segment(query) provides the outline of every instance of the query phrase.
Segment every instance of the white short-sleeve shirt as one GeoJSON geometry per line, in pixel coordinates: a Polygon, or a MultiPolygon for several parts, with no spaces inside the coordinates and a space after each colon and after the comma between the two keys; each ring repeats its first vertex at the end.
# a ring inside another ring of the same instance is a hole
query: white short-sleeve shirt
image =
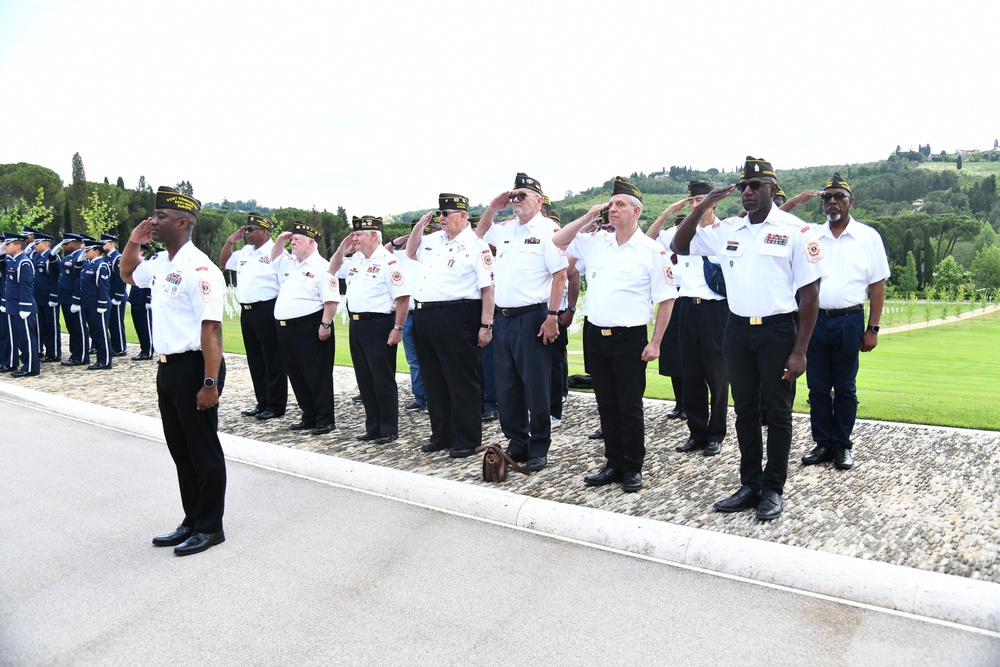
{"type": "Polygon", "coordinates": [[[248,242],[238,252],[232,253],[224,268],[236,271],[237,275],[236,293],[238,301],[243,304],[250,304],[275,299],[279,291],[279,283],[274,268],[271,264],[270,255],[274,243],[270,239],[258,249],[248,242]]]}
{"type": "Polygon", "coordinates": [[[865,303],[868,286],[889,277],[890,270],[882,238],[876,230],[851,217],[839,238],[835,238],[828,222],[818,229],[822,245],[827,274],[820,291],[819,307],[825,309],[841,309],[865,303]]]}
{"type": "Polygon", "coordinates": [[[289,253],[282,254],[272,262],[277,273],[281,286],[275,305],[274,314],[275,320],[288,320],[306,316],[322,310],[326,302],[337,302],[341,300],[337,278],[328,273],[329,263],[315,251],[311,255],[301,262],[289,253]]]}
{"type": "MultiPolygon", "coordinates": [[[[676,255],[677,262],[672,267],[673,276],[678,287],[678,297],[699,298],[703,300],[721,300],[726,298],[710,289],[705,279],[704,268],[704,262],[701,255],[676,255]]],[[[669,229],[661,231],[657,240],[669,254],[673,254],[670,245],[678,226],[674,226],[669,229]]],[[[709,256],[709,261],[719,264],[718,259],[714,256],[709,256]]]]}
{"type": "Polygon", "coordinates": [[[549,302],[552,284],[552,274],[568,267],[568,260],[552,242],[551,237],[558,229],[553,222],[538,214],[523,225],[517,218],[493,224],[484,236],[484,240],[496,248],[495,269],[495,303],[498,308],[515,308],[549,302]]]}
{"type": "Polygon", "coordinates": [[[410,295],[410,288],[397,257],[379,245],[368,259],[360,250],[344,261],[336,276],[347,281],[346,299],[351,313],[362,312],[389,314],[395,310],[395,299],[410,295]]]}
{"type": "Polygon", "coordinates": [[[470,226],[465,228],[453,239],[449,240],[445,231],[439,231],[423,237],[416,256],[419,266],[419,274],[414,286],[413,295],[416,300],[430,302],[469,299],[474,300],[482,298],[482,288],[493,286],[494,258],[487,243],[478,238],[470,226]]]}

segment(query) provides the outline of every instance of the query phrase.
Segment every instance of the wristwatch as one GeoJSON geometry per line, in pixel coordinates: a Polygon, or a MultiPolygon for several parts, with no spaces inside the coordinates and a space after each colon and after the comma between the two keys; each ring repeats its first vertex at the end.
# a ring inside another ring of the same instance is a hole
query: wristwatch
{"type": "Polygon", "coordinates": [[[207,388],[213,388],[217,386],[217,380],[213,378],[205,378],[203,382],[203,386],[207,388]]]}
{"type": "Polygon", "coordinates": [[[332,320],[328,322],[326,321],[321,321],[321,326],[326,329],[330,329],[332,326],[332,320]]]}
{"type": "Polygon", "coordinates": [[[394,324],[393,329],[397,331],[401,331],[403,330],[403,326],[399,325],[395,325],[394,324]]]}
{"type": "Polygon", "coordinates": [[[868,325],[867,329],[875,333],[879,333],[880,327],[877,325],[868,325]]]}
{"type": "Polygon", "coordinates": [[[547,315],[550,316],[557,316],[557,318],[559,314],[558,311],[549,309],[547,312],[547,315]]]}
{"type": "Polygon", "coordinates": [[[481,324],[481,329],[492,330],[493,328],[493,324],[486,324],[485,323],[481,324]]]}

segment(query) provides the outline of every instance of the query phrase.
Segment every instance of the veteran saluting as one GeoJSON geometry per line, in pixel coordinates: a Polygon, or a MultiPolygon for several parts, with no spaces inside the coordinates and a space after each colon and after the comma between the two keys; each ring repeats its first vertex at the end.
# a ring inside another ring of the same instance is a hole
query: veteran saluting
{"type": "Polygon", "coordinates": [[[191,243],[191,236],[201,205],[198,200],[162,185],[157,191],[154,216],[141,222],[132,232],[122,254],[120,269],[124,282],[152,291],[153,333],[159,358],[157,374],[157,394],[166,443],[176,466],[184,515],[182,522],[173,532],[153,538],[154,546],[173,546],[177,556],[198,553],[224,541],[223,520],[226,483],[226,464],[217,432],[219,399],[225,379],[221,327],[225,287],[222,273],[205,254],[191,243]],[[141,245],[151,240],[163,243],[167,249],[148,261],[142,262],[141,245]]]}

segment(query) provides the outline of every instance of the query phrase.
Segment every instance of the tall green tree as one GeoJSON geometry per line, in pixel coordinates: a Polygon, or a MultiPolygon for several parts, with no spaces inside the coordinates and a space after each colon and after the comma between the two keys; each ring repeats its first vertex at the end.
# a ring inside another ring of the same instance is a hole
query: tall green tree
{"type": "Polygon", "coordinates": [[[986,247],[978,253],[971,267],[971,274],[976,285],[981,288],[996,289],[1000,288],[1000,246],[996,245],[986,247]]]}
{"type": "Polygon", "coordinates": [[[100,234],[107,232],[117,225],[112,202],[101,197],[95,188],[81,212],[85,232],[95,238],[99,238],[100,234]]]}
{"type": "Polygon", "coordinates": [[[70,204],[72,219],[68,221],[66,227],[67,231],[78,231],[84,229],[85,224],[81,215],[83,210],[87,203],[89,192],[82,158],[78,152],[73,155],[72,162],[72,178],[70,204]]]}
{"type": "Polygon", "coordinates": [[[895,281],[898,290],[904,294],[917,291],[918,285],[916,263],[913,251],[907,252],[906,263],[903,269],[895,281]]]}
{"type": "Polygon", "coordinates": [[[957,287],[965,282],[965,277],[964,272],[953,257],[949,255],[942,260],[937,266],[935,272],[935,285],[939,288],[953,288],[957,287]]]}

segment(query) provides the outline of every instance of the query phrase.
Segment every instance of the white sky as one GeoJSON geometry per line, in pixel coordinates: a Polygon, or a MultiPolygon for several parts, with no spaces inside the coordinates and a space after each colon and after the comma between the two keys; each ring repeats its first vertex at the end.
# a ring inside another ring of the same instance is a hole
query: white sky
{"type": "Polygon", "coordinates": [[[349,215],[388,214],[435,206],[438,192],[458,192],[481,204],[511,186],[518,170],[537,178],[554,199],[635,171],[651,172],[672,164],[733,169],[750,153],[783,168],[863,162],[884,158],[895,148],[929,143],[933,151],[991,147],[1000,134],[1000,88],[997,83],[995,38],[1000,10],[988,1],[736,2],[667,2],[536,0],[524,3],[439,0],[271,1],[0,0],[0,163],[28,162],[50,167],[69,183],[72,154],[80,151],[89,181],[124,179],[133,188],[142,174],[152,187],[189,179],[201,201],[256,199],[263,207],[346,208],[349,215]]]}

